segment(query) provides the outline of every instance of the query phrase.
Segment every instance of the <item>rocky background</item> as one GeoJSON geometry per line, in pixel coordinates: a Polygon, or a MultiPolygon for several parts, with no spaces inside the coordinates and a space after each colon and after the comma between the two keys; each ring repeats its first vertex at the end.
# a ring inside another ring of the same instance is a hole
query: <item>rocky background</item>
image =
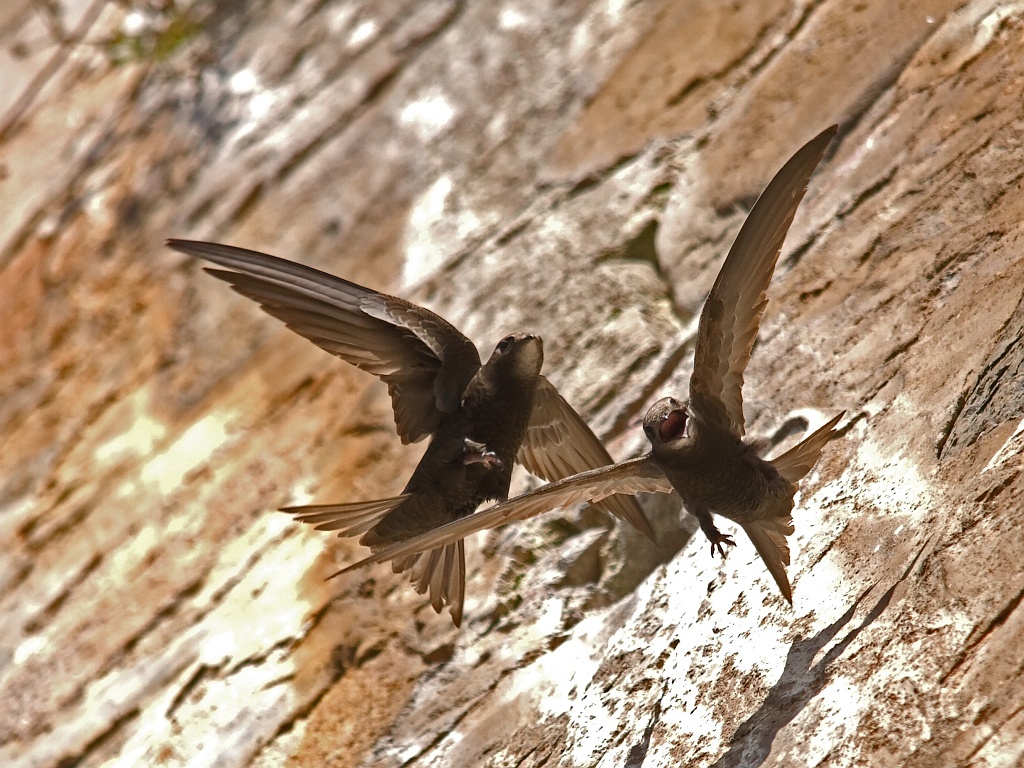
{"type": "Polygon", "coordinates": [[[1024,2],[915,0],[897,3],[648,1],[262,0],[190,3],[10,0],[0,10],[0,639],[0,765],[45,768],[80,766],[1014,766],[1024,759],[1024,484],[1019,456],[1024,445],[1024,2]],[[169,236],[225,240],[301,261],[426,304],[462,327],[486,351],[509,330],[543,334],[547,373],[622,459],[645,448],[638,421],[654,398],[686,392],[696,314],[748,206],[793,150],[833,121],[842,127],[801,208],[778,269],[745,387],[749,431],[782,447],[842,408],[849,418],[798,495],[791,610],[744,538],[724,562],[712,556],[673,496],[644,499],[666,542],[661,552],[588,510],[569,510],[480,536],[470,544],[467,620],[459,632],[385,565],[325,582],[324,578],[366,551],[273,512],[282,504],[374,498],[399,491],[423,447],[399,445],[384,387],[306,343],[161,243],[169,236]]]}

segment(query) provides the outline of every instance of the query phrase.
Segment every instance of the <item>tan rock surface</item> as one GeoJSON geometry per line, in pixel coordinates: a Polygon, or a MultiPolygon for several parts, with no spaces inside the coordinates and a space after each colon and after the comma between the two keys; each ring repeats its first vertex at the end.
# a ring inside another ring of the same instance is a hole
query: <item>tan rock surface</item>
{"type": "Polygon", "coordinates": [[[432,0],[270,3],[10,4],[1,13],[0,304],[0,764],[43,768],[75,765],[586,766],[1014,766],[1024,760],[1024,535],[1020,457],[1024,442],[1024,4],[989,1],[900,3],[514,2],[498,4],[432,0]],[[272,513],[284,503],[371,498],[399,491],[422,448],[399,445],[384,388],[293,335],[162,244],[166,236],[214,238],[290,257],[423,302],[461,326],[485,351],[508,330],[531,329],[545,337],[547,373],[622,458],[645,448],[638,420],[657,396],[685,393],[696,312],[752,199],[797,146],[832,121],[842,128],[798,215],[773,286],[745,388],[749,431],[781,444],[841,408],[851,417],[798,496],[790,610],[745,540],[723,561],[712,559],[671,496],[644,500],[667,542],[663,553],[588,510],[558,512],[471,543],[465,626],[458,632],[386,567],[324,581],[363,550],[272,513]]]}

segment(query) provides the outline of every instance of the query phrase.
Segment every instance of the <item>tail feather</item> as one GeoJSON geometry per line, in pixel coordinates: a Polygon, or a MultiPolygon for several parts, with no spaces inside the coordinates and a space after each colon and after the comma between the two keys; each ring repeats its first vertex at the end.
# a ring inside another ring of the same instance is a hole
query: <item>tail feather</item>
{"type": "Polygon", "coordinates": [[[442,580],[443,589],[448,594],[452,576],[455,570],[455,565],[456,547],[446,547],[444,554],[444,566],[442,580]]]}
{"type": "Polygon", "coordinates": [[[455,626],[460,627],[462,622],[465,587],[465,579],[466,573],[464,540],[459,540],[455,545],[455,567],[448,581],[448,590],[451,607],[450,613],[455,626]]]}
{"type": "Polygon", "coordinates": [[[782,477],[789,482],[795,484],[809,472],[816,462],[822,449],[835,433],[834,426],[845,416],[845,411],[839,414],[787,452],[770,461],[782,477]]]}
{"type": "MultiPolygon", "coordinates": [[[[460,541],[423,553],[410,555],[391,562],[394,573],[408,572],[411,581],[418,594],[430,592],[430,605],[440,614],[445,606],[451,606],[451,615],[455,625],[460,627],[463,614],[465,571],[464,542],[460,541]]],[[[414,497],[409,493],[398,497],[351,503],[287,507],[280,511],[294,515],[296,520],[313,525],[319,530],[338,531],[340,536],[349,537],[366,534],[400,505],[414,497]]],[[[364,537],[361,543],[368,545],[372,551],[378,551],[393,542],[389,541],[379,544],[364,537]]]]}
{"type": "Polygon", "coordinates": [[[418,593],[423,594],[429,591],[430,603],[435,612],[440,614],[445,606],[449,606],[453,622],[456,627],[461,626],[464,602],[465,568],[464,541],[460,541],[423,553],[409,556],[393,563],[393,568],[396,573],[406,570],[410,571],[410,579],[418,593]]]}
{"type": "MultiPolygon", "coordinates": [[[[792,605],[792,589],[785,569],[790,563],[790,551],[787,538],[794,532],[791,510],[792,496],[778,515],[744,524],[742,526],[787,601],[792,605]]],[[[834,427],[845,416],[843,411],[785,453],[770,462],[785,480],[794,486],[809,472],[816,462],[822,449],[835,433],[834,427]]]]}
{"type": "Polygon", "coordinates": [[[433,566],[429,574],[430,600],[431,606],[439,615],[444,608],[445,584],[445,572],[448,567],[447,547],[442,550],[435,550],[431,552],[433,566]]]}
{"type": "Polygon", "coordinates": [[[411,555],[392,561],[392,571],[397,574],[412,569],[420,556],[419,553],[411,555]]]}
{"type": "Polygon", "coordinates": [[[776,582],[783,596],[792,606],[792,589],[785,569],[790,563],[790,553],[787,537],[794,532],[791,514],[784,517],[763,520],[741,525],[754,545],[758,553],[776,582]]]}
{"type": "MultiPolygon", "coordinates": [[[[417,592],[421,594],[425,593],[430,589],[433,578],[441,559],[442,549],[436,549],[426,553],[423,553],[422,557],[418,558],[410,572],[410,578],[417,592]]],[[[436,611],[440,612],[440,607],[435,607],[436,611]]]]}

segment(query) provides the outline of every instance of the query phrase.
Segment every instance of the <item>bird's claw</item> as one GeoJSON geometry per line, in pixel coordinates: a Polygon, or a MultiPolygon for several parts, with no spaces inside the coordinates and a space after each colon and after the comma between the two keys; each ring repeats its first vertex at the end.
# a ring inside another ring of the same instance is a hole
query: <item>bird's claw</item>
{"type": "Polygon", "coordinates": [[[478,464],[488,469],[502,467],[504,462],[493,452],[489,451],[485,451],[478,454],[467,454],[464,458],[465,465],[478,464]]]}
{"type": "Polygon", "coordinates": [[[722,533],[715,525],[711,514],[705,510],[698,510],[695,514],[701,529],[710,543],[711,547],[711,554],[713,558],[716,551],[724,559],[726,555],[723,545],[735,546],[735,543],[731,536],[722,533]]]}
{"type": "Polygon", "coordinates": [[[465,438],[464,445],[463,463],[467,466],[474,464],[481,464],[485,469],[498,468],[504,465],[502,461],[493,451],[488,450],[485,444],[465,438]]]}
{"type": "Polygon", "coordinates": [[[726,544],[730,546],[735,546],[735,541],[730,536],[717,532],[717,536],[710,538],[711,553],[713,558],[716,551],[724,559],[726,555],[722,544],[726,544]]]}

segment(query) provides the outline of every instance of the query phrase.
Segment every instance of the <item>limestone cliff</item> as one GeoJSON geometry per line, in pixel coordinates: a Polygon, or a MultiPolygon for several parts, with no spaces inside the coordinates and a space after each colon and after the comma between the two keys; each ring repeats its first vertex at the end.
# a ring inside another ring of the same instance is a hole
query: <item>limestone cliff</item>
{"type": "Polygon", "coordinates": [[[525,0],[491,3],[448,0],[64,3],[9,2],[0,13],[0,318],[0,764],[41,768],[92,766],[1012,766],[1024,759],[1024,487],[1020,457],[1024,442],[1024,3],[903,1],[899,3],[525,0]],[[301,261],[425,304],[459,325],[485,350],[513,329],[544,336],[545,371],[621,459],[645,449],[639,420],[653,399],[686,392],[697,311],[753,198],[797,147],[833,121],[841,133],[813,180],[786,245],[745,383],[749,432],[782,446],[841,408],[851,417],[797,496],[790,610],[745,539],[722,561],[712,556],[673,496],[643,499],[666,543],[662,552],[587,509],[554,513],[471,541],[465,624],[458,632],[385,566],[325,582],[324,577],[366,551],[273,512],[283,504],[371,498],[399,491],[421,448],[400,446],[384,387],[305,342],[162,244],[167,236],[224,240],[301,261]]]}

